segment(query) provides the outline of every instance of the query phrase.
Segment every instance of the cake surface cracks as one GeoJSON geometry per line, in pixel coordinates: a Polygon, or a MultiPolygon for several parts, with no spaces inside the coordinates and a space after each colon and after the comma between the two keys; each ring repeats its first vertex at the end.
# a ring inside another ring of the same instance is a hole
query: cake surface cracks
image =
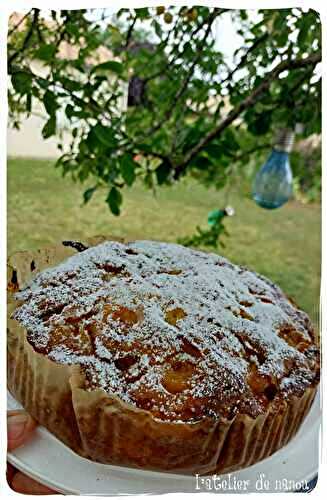
{"type": "Polygon", "coordinates": [[[20,302],[13,316],[27,329],[27,339],[36,351],[61,364],[78,364],[85,374],[86,390],[102,389],[126,402],[149,411],[157,418],[174,421],[195,421],[204,417],[231,418],[238,413],[245,413],[253,417],[265,412],[267,406],[294,395],[299,396],[317,381],[319,356],[312,327],[307,315],[292,304],[276,285],[247,269],[234,265],[222,257],[185,248],[180,245],[147,241],[139,241],[126,244],[110,241],[76,254],[57,266],[43,271],[15,296],[20,302]]]}

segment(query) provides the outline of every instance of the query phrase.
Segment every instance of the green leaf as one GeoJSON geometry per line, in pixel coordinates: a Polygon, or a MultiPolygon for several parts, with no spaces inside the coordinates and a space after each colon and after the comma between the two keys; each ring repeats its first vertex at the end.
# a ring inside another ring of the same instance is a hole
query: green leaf
{"type": "Polygon", "coordinates": [[[116,146],[118,142],[115,136],[114,130],[110,127],[105,126],[99,123],[93,127],[92,131],[98,140],[99,141],[104,145],[112,148],[116,147],[116,146]]]}
{"type": "Polygon", "coordinates": [[[280,47],[284,47],[286,44],[289,38],[289,35],[287,31],[286,30],[279,33],[277,33],[276,37],[277,45],[280,47]]]}
{"type": "Polygon", "coordinates": [[[248,129],[252,134],[257,135],[265,135],[270,129],[272,122],[272,112],[270,111],[264,111],[266,112],[259,113],[255,113],[253,118],[252,120],[248,122],[248,129]]]}
{"type": "Polygon", "coordinates": [[[89,177],[90,173],[90,164],[89,166],[88,162],[83,162],[79,167],[79,169],[77,175],[78,178],[81,183],[82,183],[89,177]]]}
{"type": "Polygon", "coordinates": [[[310,29],[313,24],[314,26],[315,20],[314,18],[315,14],[312,19],[312,14],[310,12],[303,15],[298,19],[297,26],[299,29],[297,40],[297,44],[300,49],[305,50],[306,46],[306,45],[310,44],[310,34],[312,33],[310,29]]]}
{"type": "Polygon", "coordinates": [[[44,139],[46,139],[50,137],[56,133],[56,116],[54,115],[52,115],[45,124],[42,130],[42,135],[44,139]]]}
{"type": "Polygon", "coordinates": [[[209,158],[200,154],[193,160],[192,159],[191,165],[196,168],[200,170],[205,170],[209,168],[212,164],[212,160],[209,158]]]}
{"type": "Polygon", "coordinates": [[[139,150],[144,152],[147,153],[151,153],[152,151],[152,150],[151,146],[145,143],[138,143],[138,148],[139,150]]]}
{"type": "Polygon", "coordinates": [[[37,85],[41,88],[43,89],[47,89],[51,83],[51,81],[49,80],[44,79],[40,77],[37,77],[36,80],[37,85]]]}
{"type": "Polygon", "coordinates": [[[160,186],[168,181],[171,171],[171,163],[166,160],[164,160],[157,168],[155,171],[157,182],[160,186]]]}
{"type": "Polygon", "coordinates": [[[148,171],[145,175],[143,180],[146,187],[150,189],[153,189],[154,186],[153,173],[154,172],[148,171]]]}
{"type": "Polygon", "coordinates": [[[73,106],[71,104],[67,104],[66,108],[65,109],[65,113],[68,119],[72,118],[74,115],[74,111],[75,111],[73,106]]]}
{"type": "Polygon", "coordinates": [[[126,153],[123,157],[122,155],[120,162],[121,174],[124,180],[128,186],[130,186],[134,183],[136,175],[135,174],[135,168],[137,164],[133,159],[131,155],[127,154],[126,153]]]}
{"type": "Polygon", "coordinates": [[[34,56],[37,60],[38,59],[45,61],[49,61],[53,58],[55,54],[57,49],[56,45],[52,44],[43,44],[39,49],[35,51],[34,56]]]}
{"type": "Polygon", "coordinates": [[[163,31],[161,26],[158,22],[154,20],[152,24],[154,28],[156,35],[160,38],[162,37],[163,31]]]}
{"type": "Polygon", "coordinates": [[[54,115],[59,106],[56,99],[56,95],[52,92],[53,91],[47,90],[44,95],[43,100],[44,105],[47,112],[50,116],[54,115]]]}
{"type": "Polygon", "coordinates": [[[239,145],[237,141],[234,133],[232,129],[231,128],[227,128],[224,133],[223,139],[226,150],[232,151],[236,151],[239,149],[239,145]]]}
{"type": "Polygon", "coordinates": [[[66,22],[66,30],[68,34],[74,37],[78,37],[79,33],[79,28],[78,24],[74,23],[74,21],[72,20],[70,20],[66,22]]]}
{"type": "Polygon", "coordinates": [[[106,203],[107,203],[112,213],[116,216],[120,215],[120,207],[122,203],[122,196],[120,192],[116,187],[112,187],[106,199],[106,203]]]}
{"type": "Polygon", "coordinates": [[[14,88],[18,93],[23,95],[29,93],[31,89],[32,83],[32,77],[31,73],[23,71],[19,71],[19,72],[13,74],[12,77],[12,84],[14,88]]]}
{"type": "Polygon", "coordinates": [[[148,18],[150,14],[148,8],[139,8],[135,11],[138,18],[143,20],[148,18]]]}
{"type": "Polygon", "coordinates": [[[216,159],[216,160],[220,158],[223,153],[223,149],[221,145],[220,144],[216,144],[212,142],[206,146],[205,151],[211,158],[216,159]]]}
{"type": "Polygon", "coordinates": [[[117,74],[120,75],[123,73],[124,67],[122,63],[115,61],[111,60],[97,65],[92,68],[91,73],[92,74],[96,72],[103,71],[109,71],[117,74]]]}
{"type": "Polygon", "coordinates": [[[81,118],[82,119],[87,118],[89,117],[89,113],[86,111],[82,109],[78,109],[71,105],[72,104],[67,104],[66,108],[65,109],[65,113],[68,119],[70,119],[73,117],[81,118]]]}
{"type": "Polygon", "coordinates": [[[83,89],[83,86],[81,82],[75,80],[69,79],[71,78],[64,77],[60,75],[56,75],[56,77],[65,89],[71,92],[75,92],[79,91],[83,89]]]}

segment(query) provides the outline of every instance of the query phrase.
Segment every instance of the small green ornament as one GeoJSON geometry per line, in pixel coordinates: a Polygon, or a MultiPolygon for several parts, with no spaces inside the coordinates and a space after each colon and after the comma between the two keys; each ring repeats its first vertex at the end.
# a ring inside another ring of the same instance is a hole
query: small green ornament
{"type": "Polygon", "coordinates": [[[231,216],[235,213],[232,207],[229,206],[224,209],[217,209],[209,212],[207,220],[210,229],[201,229],[198,225],[196,228],[196,232],[193,236],[185,238],[179,239],[180,243],[186,246],[204,246],[217,248],[219,244],[222,248],[226,245],[220,240],[222,235],[228,236],[228,233],[224,225],[223,220],[226,216],[231,216]]]}
{"type": "Polygon", "coordinates": [[[218,209],[210,212],[209,211],[208,218],[208,223],[211,227],[212,226],[220,222],[225,216],[225,210],[218,209]]]}

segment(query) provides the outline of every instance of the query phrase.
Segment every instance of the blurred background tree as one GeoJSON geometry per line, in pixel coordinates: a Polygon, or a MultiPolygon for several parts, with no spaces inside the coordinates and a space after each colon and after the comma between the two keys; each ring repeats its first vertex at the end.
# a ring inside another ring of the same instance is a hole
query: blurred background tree
{"type": "Polygon", "coordinates": [[[141,179],[146,186],[155,190],[157,186],[174,184],[188,174],[202,183],[221,189],[238,181],[243,189],[271,147],[275,131],[279,127],[294,127],[300,122],[303,126],[292,161],[296,182],[296,193],[305,200],[318,199],[320,192],[320,176],[321,78],[317,67],[321,59],[321,27],[319,17],[313,10],[287,9],[251,11],[196,7],[122,9],[116,15],[108,14],[107,10],[46,12],[33,8],[8,28],[8,70],[11,80],[9,95],[10,120],[14,127],[19,127],[21,120],[32,113],[36,103],[41,104],[48,116],[42,131],[43,138],[58,136],[58,148],[62,151],[56,166],[75,180],[87,183],[84,195],[85,204],[103,186],[106,190],[106,202],[113,214],[119,215],[123,199],[123,189],[141,179]],[[242,41],[231,62],[217,46],[217,21],[224,16],[230,16],[242,41]],[[64,112],[69,123],[70,145],[64,146],[59,133],[57,119],[59,112],[64,112]],[[63,43],[74,49],[72,57],[59,57],[63,43]],[[94,56],[100,48],[106,48],[107,60],[98,62],[94,56]],[[46,73],[42,75],[33,69],[33,60],[41,61],[46,73]],[[121,105],[129,85],[128,106],[121,105]],[[304,143],[313,137],[319,138],[317,142],[304,143]]]}

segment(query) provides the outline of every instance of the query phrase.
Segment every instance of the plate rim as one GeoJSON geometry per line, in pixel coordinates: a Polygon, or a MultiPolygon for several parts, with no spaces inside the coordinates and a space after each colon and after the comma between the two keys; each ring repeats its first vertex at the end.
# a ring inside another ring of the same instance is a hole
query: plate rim
{"type": "MultiPolygon", "coordinates": [[[[129,481],[134,477],[142,476],[145,482],[147,479],[155,480],[174,479],[176,482],[176,491],[181,491],[178,488],[178,482],[182,483],[182,481],[189,483],[193,480],[194,482],[195,475],[190,475],[161,471],[155,471],[108,464],[97,464],[103,467],[108,467],[108,473],[116,474],[120,473],[127,474],[124,480],[129,481]]],[[[7,454],[8,461],[19,470],[33,478],[35,480],[61,493],[68,494],[105,496],[114,495],[111,493],[86,493],[79,489],[67,488],[59,481],[49,478],[39,470],[36,474],[34,469],[16,455],[14,451],[7,454]]],[[[302,440],[304,436],[319,434],[321,430],[321,406],[320,391],[318,390],[309,413],[306,416],[301,426],[305,426],[306,421],[310,416],[314,418],[310,429],[306,431],[302,428],[290,442],[291,444],[294,439],[302,440]]],[[[38,430],[41,439],[50,437],[54,441],[60,446],[62,446],[70,453],[71,457],[91,463],[92,467],[98,463],[89,459],[81,457],[72,450],[42,426],[38,426],[38,430]]],[[[308,483],[317,476],[319,469],[319,449],[317,450],[318,460],[316,465],[300,480],[308,483]]],[[[241,472],[249,471],[260,463],[264,466],[272,457],[275,453],[270,456],[257,463],[243,469],[231,472],[230,474],[237,474],[241,472]]],[[[217,474],[221,478],[227,477],[229,473],[217,474]]],[[[166,493],[164,491],[153,491],[154,494],[166,493]]],[[[278,455],[279,451],[287,449],[287,445],[276,452],[278,455]]],[[[209,479],[214,474],[202,476],[209,479]]],[[[12,395],[9,393],[12,400],[16,402],[12,395]]],[[[128,495],[124,491],[121,495],[128,495]]],[[[134,494],[142,494],[137,492],[134,494]]]]}

